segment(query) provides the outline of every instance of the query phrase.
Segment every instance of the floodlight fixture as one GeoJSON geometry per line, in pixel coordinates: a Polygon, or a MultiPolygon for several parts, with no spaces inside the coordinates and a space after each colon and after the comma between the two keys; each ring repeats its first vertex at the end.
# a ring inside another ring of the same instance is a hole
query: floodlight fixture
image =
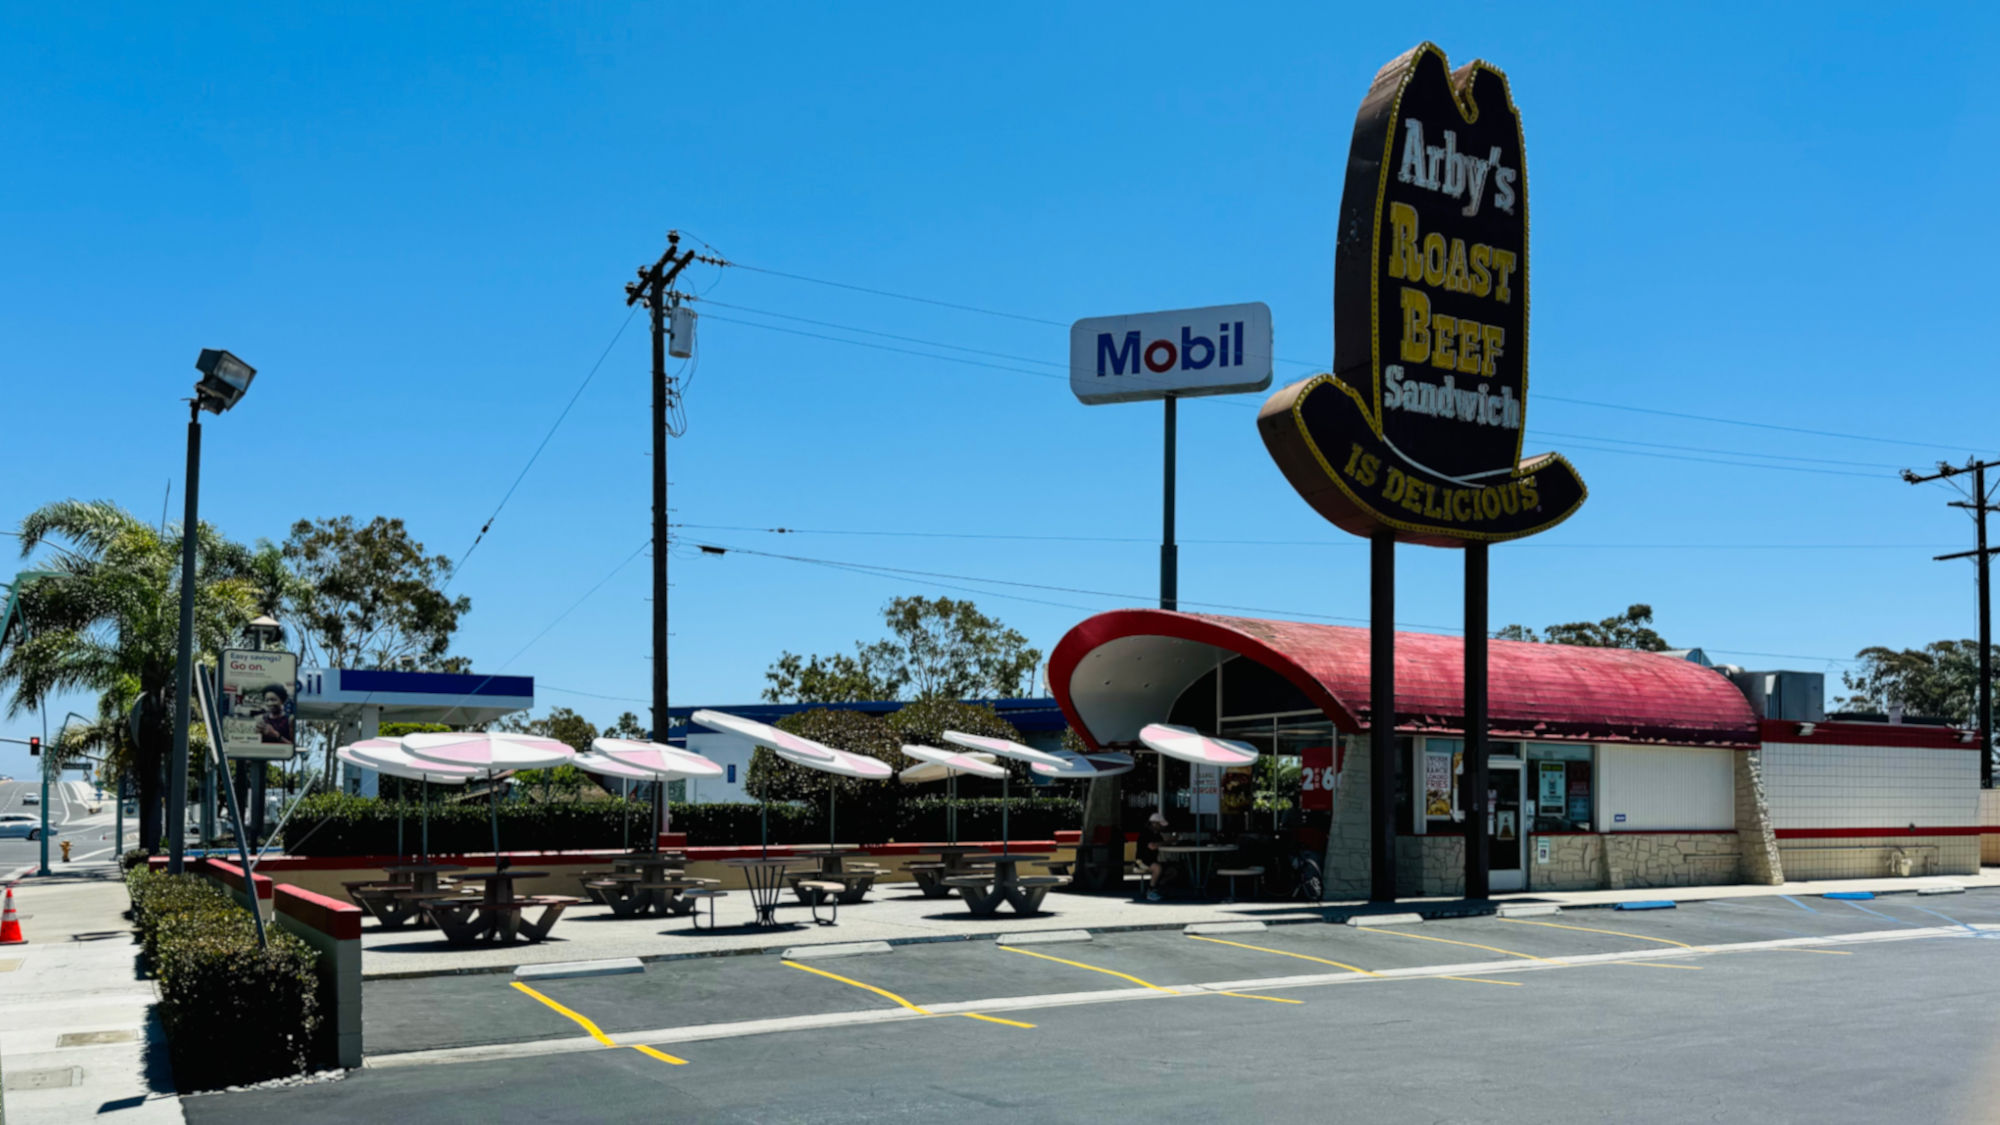
{"type": "Polygon", "coordinates": [[[246,394],[257,370],[226,350],[202,349],[195,366],[204,376],[196,385],[197,402],[201,409],[220,414],[232,408],[246,394]]]}

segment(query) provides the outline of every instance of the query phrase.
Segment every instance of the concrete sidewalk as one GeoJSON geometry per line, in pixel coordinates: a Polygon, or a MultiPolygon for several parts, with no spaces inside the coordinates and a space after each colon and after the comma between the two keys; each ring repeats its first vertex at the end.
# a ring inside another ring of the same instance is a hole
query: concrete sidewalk
{"type": "Polygon", "coordinates": [[[0,1117],[8,1125],[59,1125],[97,1116],[137,1125],[184,1121],[155,1011],[155,990],[140,974],[137,938],[124,914],[130,905],[115,862],[73,865],[50,877],[16,883],[14,899],[28,944],[0,946],[0,1075],[4,1075],[0,1117]]]}
{"type": "Polygon", "coordinates": [[[376,980],[512,970],[527,965],[633,958],[650,961],[769,952],[812,945],[878,941],[894,944],[985,939],[1036,931],[1084,930],[1096,933],[1179,929],[1191,923],[1261,921],[1270,924],[1337,922],[1361,913],[1402,912],[1438,918],[1491,914],[1498,902],[1550,902],[1569,908],[1608,907],[1625,900],[1696,901],[1719,898],[1864,890],[1911,893],[1928,886],[2000,887],[2000,868],[1987,868],[1979,876],[1861,879],[1764,886],[1739,885],[1552,893],[1501,894],[1486,902],[1439,898],[1402,900],[1394,904],[1275,902],[1136,902],[1126,897],[1059,893],[1048,896],[1039,915],[1024,917],[1005,911],[988,918],[974,918],[958,898],[924,899],[911,883],[879,884],[866,903],[840,909],[836,927],[811,925],[808,908],[788,895],[779,910],[780,928],[756,929],[740,924],[750,915],[747,898],[740,889],[719,904],[720,932],[695,931],[687,918],[618,918],[603,906],[572,907],[557,923],[550,940],[541,943],[453,948],[432,929],[378,930],[371,921],[363,928],[363,978],[376,980]]]}

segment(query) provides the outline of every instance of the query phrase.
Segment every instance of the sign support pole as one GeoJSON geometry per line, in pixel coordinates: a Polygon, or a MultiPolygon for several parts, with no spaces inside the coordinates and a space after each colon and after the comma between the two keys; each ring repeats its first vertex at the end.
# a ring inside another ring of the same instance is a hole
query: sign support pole
{"type": "Polygon", "coordinates": [[[1486,829],[1488,782],[1487,705],[1488,667],[1488,543],[1470,540],[1465,546],[1464,703],[1464,753],[1461,783],[1465,857],[1464,898],[1485,899],[1489,897],[1490,848],[1486,829]]]}
{"type": "Polygon", "coordinates": [[[1177,398],[1171,394],[1163,397],[1164,411],[1163,502],[1163,538],[1160,560],[1160,609],[1172,611],[1177,609],[1177,547],[1175,540],[1177,415],[1177,398]]]}
{"type": "Polygon", "coordinates": [[[1393,530],[1382,528],[1371,536],[1370,682],[1371,686],[1370,825],[1371,901],[1390,902],[1396,899],[1396,736],[1394,668],[1395,630],[1395,538],[1393,530]]]}

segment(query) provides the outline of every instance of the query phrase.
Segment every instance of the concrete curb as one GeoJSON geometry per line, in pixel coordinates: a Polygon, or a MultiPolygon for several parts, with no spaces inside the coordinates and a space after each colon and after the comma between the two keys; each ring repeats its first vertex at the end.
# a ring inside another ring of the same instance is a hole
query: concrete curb
{"type": "Polygon", "coordinates": [[[1005,935],[995,940],[995,944],[1011,946],[1087,942],[1093,940],[1090,931],[1082,929],[1075,930],[1033,931],[1005,935]]]}
{"type": "Polygon", "coordinates": [[[564,962],[524,965],[517,968],[513,974],[519,979],[554,979],[603,976],[645,972],[643,963],[636,957],[574,962],[564,962]]]}
{"type": "Polygon", "coordinates": [[[885,941],[866,941],[868,942],[836,943],[791,947],[784,949],[781,954],[782,959],[793,960],[831,958],[893,952],[893,946],[885,941]]]}
{"type": "Polygon", "coordinates": [[[1497,916],[1503,918],[1513,918],[1561,915],[1564,907],[1551,903],[1503,903],[1498,907],[1497,916]]]}
{"type": "Polygon", "coordinates": [[[1351,916],[1344,921],[1346,925],[1357,928],[1366,927],[1420,924],[1426,921],[1424,915],[1417,913],[1382,913],[1380,914],[1366,914],[1351,916]]]}
{"type": "Polygon", "coordinates": [[[1182,933],[1192,935],[1207,935],[1241,933],[1256,933],[1266,931],[1268,927],[1264,921],[1246,921],[1244,922],[1191,923],[1183,927],[1182,933]]]}

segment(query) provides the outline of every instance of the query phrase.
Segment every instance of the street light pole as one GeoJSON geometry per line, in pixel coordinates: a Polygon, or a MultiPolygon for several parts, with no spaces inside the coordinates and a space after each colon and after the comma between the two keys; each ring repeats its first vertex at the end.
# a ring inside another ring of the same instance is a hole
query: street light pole
{"type": "Polygon", "coordinates": [[[191,402],[187,434],[184,519],[182,525],[182,551],[174,731],[166,821],[169,849],[168,873],[181,874],[184,862],[189,733],[192,690],[196,552],[201,431],[200,422],[200,396],[191,402]]]}

